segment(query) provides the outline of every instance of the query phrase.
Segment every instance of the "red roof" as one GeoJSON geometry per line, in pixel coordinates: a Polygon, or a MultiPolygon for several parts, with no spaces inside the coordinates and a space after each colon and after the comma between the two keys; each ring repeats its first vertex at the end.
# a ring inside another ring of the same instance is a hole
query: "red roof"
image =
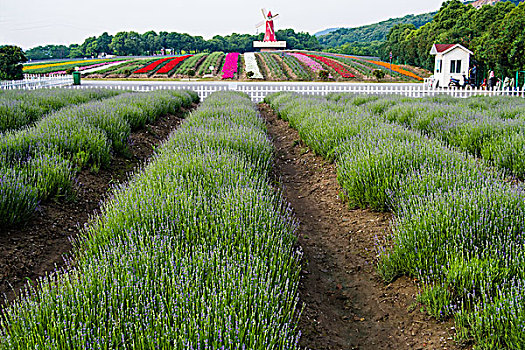
{"type": "Polygon", "coordinates": [[[457,44],[435,44],[435,47],[438,53],[441,53],[451,48],[457,44]]]}

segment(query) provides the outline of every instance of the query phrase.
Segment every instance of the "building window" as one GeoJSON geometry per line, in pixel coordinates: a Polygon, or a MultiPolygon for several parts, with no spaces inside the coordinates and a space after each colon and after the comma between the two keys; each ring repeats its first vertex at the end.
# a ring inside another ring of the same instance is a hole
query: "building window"
{"type": "Polygon", "coordinates": [[[450,74],[451,73],[461,73],[461,60],[451,60],[450,74]]]}
{"type": "Polygon", "coordinates": [[[443,60],[439,59],[436,62],[436,73],[441,73],[442,69],[442,61],[443,60]]]}

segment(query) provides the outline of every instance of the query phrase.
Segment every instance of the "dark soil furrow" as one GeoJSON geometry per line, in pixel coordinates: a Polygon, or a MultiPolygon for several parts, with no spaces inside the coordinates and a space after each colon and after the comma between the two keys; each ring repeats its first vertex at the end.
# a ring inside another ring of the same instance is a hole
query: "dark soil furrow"
{"type": "Polygon", "coordinates": [[[278,119],[267,105],[260,105],[261,112],[267,121],[268,131],[276,149],[275,178],[280,181],[286,198],[291,204],[300,223],[298,233],[300,245],[304,252],[304,263],[300,287],[300,298],[304,307],[300,325],[302,334],[300,346],[312,349],[455,349],[453,322],[439,323],[421,311],[422,306],[415,299],[418,292],[415,282],[407,278],[402,278],[386,286],[375,272],[376,256],[376,242],[390,232],[391,214],[379,213],[368,210],[350,209],[339,198],[340,188],[337,182],[335,165],[327,162],[320,157],[313,154],[300,142],[298,133],[282,120],[278,119]]]}

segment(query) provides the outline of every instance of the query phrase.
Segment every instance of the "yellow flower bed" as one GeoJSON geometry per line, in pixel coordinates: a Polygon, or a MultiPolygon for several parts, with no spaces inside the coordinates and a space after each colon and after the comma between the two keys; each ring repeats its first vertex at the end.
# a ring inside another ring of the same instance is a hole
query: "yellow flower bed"
{"type": "Polygon", "coordinates": [[[86,60],[70,61],[66,61],[58,63],[46,64],[28,66],[24,66],[23,69],[24,71],[29,70],[44,68],[59,66],[81,63],[92,62],[101,61],[103,60],[97,59],[94,59],[90,60],[86,60]]]}

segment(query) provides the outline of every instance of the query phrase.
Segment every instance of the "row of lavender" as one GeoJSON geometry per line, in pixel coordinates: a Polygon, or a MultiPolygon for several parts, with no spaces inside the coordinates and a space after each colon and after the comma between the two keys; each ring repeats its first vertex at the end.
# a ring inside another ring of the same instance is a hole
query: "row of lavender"
{"type": "Polygon", "coordinates": [[[111,196],[102,206],[102,214],[87,225],[76,244],[74,256],[75,266],[40,281],[36,290],[10,306],[0,318],[0,349],[284,349],[297,349],[298,331],[296,310],[300,254],[294,250],[296,225],[280,194],[275,192],[269,177],[273,156],[272,146],[265,133],[265,124],[246,95],[228,92],[211,95],[158,150],[152,161],[133,177],[129,183],[113,189],[111,196]]]}
{"type": "MultiPolygon", "coordinates": [[[[0,135],[0,227],[16,224],[22,222],[32,215],[40,202],[52,196],[71,193],[72,182],[78,170],[86,165],[96,170],[103,166],[109,166],[112,152],[125,152],[127,145],[127,141],[132,130],[139,128],[163,115],[179,112],[182,106],[189,107],[198,96],[192,92],[192,96],[185,92],[171,91],[164,91],[144,94],[123,94],[103,100],[67,107],[48,115],[32,126],[16,131],[6,132],[0,135]]],[[[64,95],[58,90],[52,91],[60,96],[64,95]]]]}
{"type": "Polygon", "coordinates": [[[77,90],[59,89],[57,90],[42,90],[26,91],[14,90],[6,91],[0,94],[0,133],[9,130],[18,129],[37,121],[47,114],[69,105],[74,105],[94,100],[98,100],[117,95],[116,91],[95,89],[77,90]]]}
{"type": "Polygon", "coordinates": [[[377,98],[370,106],[387,121],[394,122],[418,131],[430,137],[439,139],[451,146],[455,147],[476,157],[481,157],[502,170],[522,180],[525,179],[525,100],[511,97],[481,97],[459,100],[446,96],[441,96],[421,100],[417,100],[398,97],[377,98]]]}
{"type": "MultiPolygon", "coordinates": [[[[384,242],[379,242],[379,259],[378,270],[387,282],[401,275],[409,275],[421,281],[422,291],[420,298],[426,305],[429,313],[440,319],[455,317],[458,342],[474,341],[477,349],[521,348],[525,340],[525,193],[520,185],[508,183],[505,176],[486,163],[460,150],[450,148],[439,140],[385,121],[381,114],[395,101],[389,98],[381,99],[376,96],[332,96],[333,101],[284,93],[270,96],[266,99],[280,115],[299,131],[302,139],[319,154],[337,162],[339,182],[343,189],[343,196],[351,206],[370,207],[379,210],[391,210],[395,215],[391,236],[384,242]]],[[[484,100],[472,99],[461,103],[492,103],[484,100]]],[[[496,110],[498,105],[512,102],[494,100],[496,110]]]]}

